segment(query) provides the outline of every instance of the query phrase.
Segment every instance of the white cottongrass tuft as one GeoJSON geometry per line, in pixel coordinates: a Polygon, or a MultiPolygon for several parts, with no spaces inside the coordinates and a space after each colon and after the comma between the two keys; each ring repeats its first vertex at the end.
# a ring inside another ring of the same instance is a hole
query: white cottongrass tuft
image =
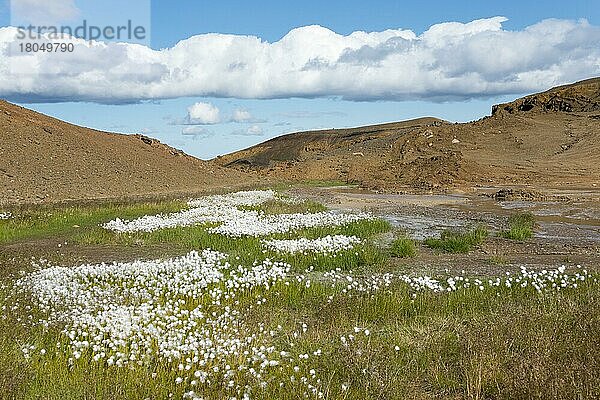
{"type": "Polygon", "coordinates": [[[131,232],[152,232],[160,229],[195,225],[205,223],[217,223],[221,225],[208,229],[209,232],[233,237],[250,236],[256,237],[279,233],[285,233],[299,229],[324,226],[338,226],[362,220],[374,218],[369,214],[363,213],[344,213],[333,211],[328,211],[316,213],[305,213],[266,215],[261,212],[240,209],[237,207],[258,205],[276,198],[276,193],[270,189],[265,191],[245,191],[222,195],[208,196],[188,202],[190,209],[166,215],[159,215],[145,216],[131,221],[123,220],[118,218],[103,225],[105,229],[120,233],[131,232]]]}
{"type": "Polygon", "coordinates": [[[105,229],[121,233],[128,232],[152,232],[160,229],[194,225],[204,223],[221,223],[232,219],[236,219],[258,214],[254,211],[240,210],[236,207],[258,205],[275,198],[275,192],[271,190],[264,191],[245,191],[221,195],[206,196],[195,200],[190,200],[188,204],[191,208],[176,213],[153,215],[147,215],[130,221],[117,218],[103,225],[105,229]]]}
{"type": "Polygon", "coordinates": [[[361,239],[355,236],[335,235],[327,235],[327,236],[315,239],[308,239],[304,238],[284,240],[271,240],[263,241],[263,245],[268,249],[273,250],[278,252],[291,253],[293,254],[298,253],[313,252],[326,254],[339,252],[339,251],[352,249],[355,245],[363,243],[361,239]]]}
{"type": "MultiPolygon", "coordinates": [[[[271,385],[291,385],[286,390],[297,390],[299,384],[312,397],[320,397],[322,381],[313,359],[322,355],[322,350],[308,351],[296,347],[293,342],[313,328],[300,320],[292,333],[280,326],[272,327],[246,322],[246,312],[280,295],[282,289],[294,282],[302,285],[311,281],[305,275],[289,276],[290,264],[267,260],[234,266],[227,262],[227,255],[209,249],[173,259],[59,267],[42,260],[35,271],[21,276],[15,283],[16,299],[28,295],[44,317],[26,322],[46,327],[53,325],[61,327],[63,339],[54,352],[46,351],[47,346],[23,344],[21,348],[25,359],[32,360],[60,352],[68,356],[70,365],[76,362],[99,363],[107,368],[132,367],[136,365],[160,365],[174,372],[173,381],[187,391],[189,398],[195,398],[195,391],[207,386],[224,388],[235,398],[249,398],[255,387],[246,383],[252,381],[260,391],[271,385]],[[278,381],[277,375],[288,373],[290,380],[278,381]]],[[[566,290],[578,290],[590,281],[597,283],[597,279],[580,266],[572,273],[562,266],[553,270],[531,271],[524,267],[517,273],[489,279],[470,278],[460,275],[438,280],[427,276],[414,277],[391,273],[355,276],[338,269],[323,274],[320,282],[333,290],[328,303],[336,296],[363,296],[371,298],[375,292],[396,290],[394,285],[408,287],[414,299],[418,293],[437,293],[442,296],[455,291],[483,290],[505,296],[516,290],[543,293],[566,290]]],[[[364,326],[355,326],[340,337],[340,346],[349,351],[360,351],[360,346],[380,334],[364,326]]],[[[18,303],[7,298],[5,303],[18,303]]]]}
{"type": "MultiPolygon", "coordinates": [[[[273,344],[273,337],[279,335],[281,327],[269,330],[262,323],[247,325],[243,315],[254,307],[259,307],[267,301],[265,295],[280,282],[285,280],[291,267],[287,264],[268,260],[258,261],[249,266],[230,265],[225,254],[209,250],[204,250],[173,259],[104,264],[86,264],[74,267],[51,266],[44,259],[37,265],[40,269],[24,275],[15,282],[16,296],[28,295],[44,317],[30,322],[37,325],[62,327],[63,342],[58,345],[56,352],[62,352],[69,357],[69,365],[78,361],[99,363],[107,368],[119,368],[137,365],[154,365],[158,362],[167,363],[166,367],[177,372],[174,382],[183,386],[214,385],[219,387],[223,381],[232,397],[247,398],[252,390],[244,383],[252,380],[259,383],[262,389],[271,382],[267,378],[273,368],[291,368],[295,356],[291,351],[294,347],[276,348],[273,344]]],[[[30,360],[36,347],[26,344],[22,349],[24,357],[30,360]]],[[[318,378],[314,376],[310,380],[298,382],[309,390],[317,384],[318,378]]]]}
{"type": "Polygon", "coordinates": [[[300,229],[327,226],[339,226],[362,220],[374,218],[370,215],[365,213],[358,213],[352,214],[333,211],[327,211],[316,213],[304,213],[269,215],[266,216],[258,213],[247,213],[242,218],[234,219],[229,219],[219,226],[208,230],[212,233],[217,233],[232,237],[251,236],[258,237],[278,233],[285,233],[300,229]]]}
{"type": "MultiPolygon", "coordinates": [[[[387,273],[383,274],[375,274],[365,277],[354,277],[349,274],[343,274],[340,268],[324,273],[323,278],[330,283],[332,287],[339,287],[338,295],[350,296],[373,293],[383,289],[388,289],[394,284],[400,283],[408,285],[414,299],[418,293],[430,292],[435,293],[444,293],[474,289],[481,291],[494,291],[499,293],[506,290],[531,290],[539,294],[577,288],[590,279],[589,272],[578,265],[574,273],[568,274],[564,265],[555,269],[536,271],[530,270],[522,266],[519,273],[512,275],[506,272],[505,276],[485,279],[471,278],[461,275],[449,277],[443,281],[427,276],[411,276],[404,274],[387,273]]],[[[328,302],[332,301],[337,294],[328,297],[328,302]]]]}
{"type": "Polygon", "coordinates": [[[32,273],[18,280],[16,286],[29,293],[38,307],[48,315],[46,323],[59,322],[65,324],[64,330],[75,358],[85,349],[91,349],[98,360],[125,365],[135,360],[146,361],[155,357],[173,360],[188,356],[201,354],[211,359],[216,355],[227,356],[246,346],[237,334],[240,327],[239,312],[228,306],[220,307],[221,299],[235,291],[238,295],[255,287],[269,286],[285,277],[290,265],[266,260],[246,268],[241,266],[234,268],[224,261],[226,255],[205,249],[202,253],[192,252],[185,256],[167,260],[137,261],[126,263],[83,265],[76,267],[50,267],[32,273]]]}

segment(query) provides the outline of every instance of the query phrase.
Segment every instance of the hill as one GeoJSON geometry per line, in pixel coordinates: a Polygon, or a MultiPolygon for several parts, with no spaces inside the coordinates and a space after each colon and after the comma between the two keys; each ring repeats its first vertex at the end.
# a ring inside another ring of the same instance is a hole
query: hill
{"type": "Polygon", "coordinates": [[[322,179],[355,182],[371,188],[384,190],[465,188],[474,186],[529,185],[540,187],[592,187],[600,183],[600,77],[564,86],[492,107],[492,115],[470,123],[451,123],[433,118],[423,118],[404,122],[355,128],[293,133],[278,137],[244,150],[220,157],[216,160],[220,165],[255,174],[289,180],[322,179]]]}
{"type": "Polygon", "coordinates": [[[0,203],[18,203],[102,198],[117,198],[199,192],[240,182],[240,172],[224,169],[212,163],[200,160],[145,136],[109,133],[76,126],[0,100],[0,203]]]}

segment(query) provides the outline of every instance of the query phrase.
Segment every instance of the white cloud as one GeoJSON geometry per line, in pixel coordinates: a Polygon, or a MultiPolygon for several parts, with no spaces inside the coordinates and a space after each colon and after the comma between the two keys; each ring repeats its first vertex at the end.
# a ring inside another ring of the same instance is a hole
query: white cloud
{"type": "Polygon", "coordinates": [[[50,25],[72,20],[80,15],[80,11],[75,4],[74,0],[10,0],[11,14],[11,21],[24,25],[32,24],[41,25],[50,25]]]}
{"type": "Polygon", "coordinates": [[[213,135],[213,132],[201,126],[186,126],[182,128],[181,134],[185,136],[202,137],[208,137],[213,135]]]}
{"type": "Polygon", "coordinates": [[[258,125],[252,125],[247,129],[247,133],[250,135],[262,135],[263,133],[263,128],[258,125]]]}
{"type": "MultiPolygon", "coordinates": [[[[503,16],[464,23],[446,23],[435,25],[419,36],[409,30],[389,30],[381,32],[355,32],[349,35],[341,35],[320,26],[310,26],[294,29],[277,42],[270,43],[253,36],[204,34],[181,41],[171,48],[155,50],[140,45],[76,41],[74,54],[36,53],[8,57],[8,44],[16,41],[14,28],[0,28],[0,97],[23,102],[50,101],[92,101],[104,103],[117,103],[191,96],[233,97],[240,98],[337,97],[353,100],[456,100],[536,91],[600,74],[600,28],[585,21],[545,20],[519,31],[510,31],[502,29],[503,16]]],[[[198,123],[215,123],[214,111],[205,110],[210,116],[199,116],[198,123]]]]}
{"type": "Polygon", "coordinates": [[[251,121],[253,118],[250,112],[246,110],[242,109],[235,109],[233,113],[231,119],[234,122],[244,122],[251,121]]]}
{"type": "Polygon", "coordinates": [[[255,124],[250,126],[246,129],[241,129],[231,132],[232,135],[243,136],[262,136],[264,132],[262,127],[258,125],[255,124]]]}
{"type": "Polygon", "coordinates": [[[215,106],[210,103],[198,102],[189,107],[188,108],[188,123],[194,125],[203,125],[216,124],[221,121],[220,116],[220,110],[215,106]]]}
{"type": "Polygon", "coordinates": [[[233,111],[233,112],[229,122],[244,123],[264,123],[268,121],[267,120],[254,117],[250,111],[243,109],[237,109],[233,111]]]}

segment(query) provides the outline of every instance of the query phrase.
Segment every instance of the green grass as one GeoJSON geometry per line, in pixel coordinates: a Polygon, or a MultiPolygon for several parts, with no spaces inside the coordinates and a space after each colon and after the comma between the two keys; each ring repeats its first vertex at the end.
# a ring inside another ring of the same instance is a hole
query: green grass
{"type": "Polygon", "coordinates": [[[486,292],[470,289],[447,294],[422,294],[414,301],[403,285],[393,287],[390,291],[356,297],[337,297],[331,304],[325,304],[328,291],[317,285],[307,290],[292,288],[255,315],[256,320],[264,321],[272,326],[279,324],[288,326],[295,321],[306,321],[311,329],[298,346],[309,353],[316,348],[327,349],[327,356],[319,359],[319,370],[331,371],[331,398],[369,399],[384,398],[496,398],[503,399],[522,398],[574,398],[591,396],[600,382],[600,374],[589,370],[590,365],[600,366],[600,349],[595,345],[600,337],[600,327],[593,324],[600,315],[596,308],[600,303],[598,285],[549,296],[538,296],[527,290],[513,289],[486,292]],[[354,326],[368,327],[372,333],[370,337],[358,335],[355,344],[349,348],[341,346],[339,338],[352,332],[354,326]],[[339,389],[343,383],[349,383],[350,393],[344,393],[339,389]]]}
{"type": "Polygon", "coordinates": [[[316,270],[328,270],[340,267],[346,270],[362,267],[368,265],[381,265],[387,259],[380,249],[371,244],[369,239],[378,234],[390,230],[390,225],[385,221],[377,219],[359,221],[342,226],[309,228],[283,234],[276,234],[261,238],[250,237],[232,238],[223,235],[210,233],[207,229],[217,225],[211,224],[163,229],[148,233],[141,232],[129,233],[115,233],[99,227],[95,227],[73,237],[74,242],[85,245],[108,245],[131,246],[168,245],[185,251],[189,250],[209,248],[229,254],[234,261],[247,263],[268,258],[290,262],[298,271],[312,266],[316,270]],[[260,240],[275,239],[288,239],[300,237],[315,238],[338,234],[366,238],[366,243],[355,247],[355,249],[340,252],[333,258],[318,254],[296,255],[281,254],[270,251],[265,251],[260,240]]]}
{"type": "MultiPolygon", "coordinates": [[[[286,343],[302,321],[308,323],[308,332],[295,340],[294,352],[310,354],[320,348],[323,355],[296,364],[316,369],[323,381],[321,387],[329,399],[373,399],[386,398],[439,399],[594,398],[600,383],[600,323],[600,289],[598,285],[584,285],[579,289],[540,296],[527,289],[517,288],[481,292],[475,288],[445,294],[423,293],[414,300],[404,284],[398,284],[387,290],[350,296],[342,295],[329,285],[315,281],[310,287],[294,283],[288,286],[281,284],[262,294],[268,299],[263,306],[247,313],[245,320],[250,327],[264,323],[267,330],[282,325],[283,333],[272,339],[274,345],[286,343]],[[349,347],[342,345],[339,338],[353,333],[356,337],[349,347]],[[371,330],[370,337],[352,332],[355,325],[371,330]],[[333,293],[338,293],[332,302],[326,301],[333,293]]],[[[0,386],[5,398],[36,399],[77,399],[81,398],[112,399],[130,398],[135,399],[181,397],[183,389],[175,384],[176,364],[158,362],[149,367],[106,368],[83,357],[70,367],[66,356],[56,355],[25,361],[19,349],[19,343],[35,343],[40,348],[49,348],[64,340],[57,329],[26,328],[15,319],[26,316],[19,314],[0,320],[0,386]]],[[[254,396],[258,399],[296,399],[303,388],[300,384],[291,391],[289,383],[283,390],[273,387],[254,396]]],[[[201,393],[206,398],[224,398],[225,393],[219,384],[201,393]]],[[[289,382],[290,370],[273,370],[271,379],[289,382]]],[[[242,296],[242,304],[250,299],[242,296]]]]}
{"type": "MultiPolygon", "coordinates": [[[[370,239],[375,235],[389,231],[391,227],[387,221],[379,219],[359,220],[342,226],[317,227],[302,229],[283,234],[274,234],[260,238],[250,237],[231,238],[223,235],[210,233],[208,229],[218,224],[209,224],[163,229],[152,232],[116,233],[106,230],[96,225],[82,230],[71,238],[73,242],[82,245],[143,246],[161,245],[185,251],[209,248],[229,254],[234,262],[250,263],[254,261],[269,258],[288,262],[293,265],[297,272],[311,267],[315,270],[328,270],[339,268],[346,270],[360,268],[371,265],[382,265],[388,257],[381,250],[372,244],[370,239]],[[314,253],[290,255],[265,250],[261,240],[276,239],[291,239],[302,237],[313,239],[328,235],[338,235],[357,236],[367,241],[351,250],[339,252],[334,258],[314,253]]],[[[318,212],[327,210],[324,206],[312,201],[303,201],[296,204],[277,199],[256,206],[239,208],[261,211],[267,214],[318,212]]]]}
{"type": "Polygon", "coordinates": [[[133,204],[116,204],[110,203],[106,204],[85,206],[59,207],[54,208],[44,207],[25,208],[13,210],[13,218],[6,220],[0,220],[0,244],[9,243],[17,240],[30,239],[60,235],[70,235],[118,217],[125,219],[133,219],[144,215],[165,213],[178,211],[187,206],[183,201],[165,201],[164,202],[133,204]]]}
{"type": "MultiPolygon", "coordinates": [[[[294,340],[294,352],[311,354],[320,348],[323,355],[297,361],[297,365],[313,367],[322,379],[320,387],[327,399],[548,399],[552,398],[573,399],[597,398],[600,374],[600,286],[590,280],[577,289],[538,295],[533,288],[505,287],[483,292],[474,287],[450,293],[421,293],[415,299],[405,284],[397,283],[374,292],[342,293],[343,284],[333,287],[317,272],[312,272],[309,286],[291,279],[289,285],[279,283],[269,289],[261,287],[238,296],[246,329],[254,329],[263,323],[267,331],[282,325],[282,333],[271,338],[273,346],[289,342],[302,322],[308,323],[308,331],[294,340]],[[371,335],[358,334],[350,347],[343,346],[339,337],[351,335],[355,326],[369,328],[371,335]],[[250,308],[254,296],[265,296],[266,302],[260,307],[250,308]]],[[[413,240],[399,237],[385,253],[371,244],[376,236],[391,229],[387,222],[380,220],[361,221],[338,227],[311,228],[270,237],[277,238],[318,237],[330,234],[356,235],[367,239],[365,244],[331,258],[320,255],[282,255],[263,251],[259,238],[233,238],[208,233],[209,225],[165,229],[150,233],[117,234],[98,227],[99,223],[118,217],[131,219],[146,214],[175,211],[184,206],[180,201],[134,205],[111,205],[16,211],[17,220],[0,221],[0,243],[66,234],[80,245],[102,244],[117,251],[128,247],[161,245],[178,252],[209,247],[230,254],[231,263],[246,264],[266,258],[288,261],[298,273],[311,266],[321,272],[335,268],[352,269],[362,276],[372,275],[379,265],[386,265],[386,252],[396,257],[409,256],[417,249],[413,240]]],[[[9,280],[30,267],[27,253],[19,259],[0,252],[0,291],[0,316],[0,399],[145,399],[182,398],[183,388],[175,384],[177,363],[158,361],[150,365],[127,368],[107,368],[90,360],[88,353],[71,365],[65,355],[52,353],[25,361],[20,346],[28,342],[50,350],[58,343],[66,343],[59,324],[46,328],[22,324],[39,317],[26,298],[6,298],[9,280]],[[21,306],[14,312],[9,309],[17,303],[21,306]]],[[[468,252],[485,241],[488,231],[482,226],[466,231],[445,231],[439,239],[426,239],[425,245],[448,252],[468,252]]],[[[296,399],[302,397],[303,386],[286,384],[281,390],[275,387],[255,392],[255,399],[296,399]]],[[[206,399],[227,398],[221,384],[200,393],[206,399]]],[[[270,376],[274,381],[289,382],[290,369],[274,370],[270,376]]],[[[263,211],[290,210],[281,204],[266,204],[263,211]]],[[[75,264],[75,259],[57,259],[63,265],[75,264]]],[[[491,257],[490,262],[503,263],[504,259],[491,257]]]]}
{"type": "Polygon", "coordinates": [[[361,220],[340,226],[318,227],[301,229],[287,234],[273,235],[274,237],[283,239],[287,238],[304,237],[312,239],[329,235],[339,235],[356,236],[362,238],[371,238],[379,234],[387,232],[392,229],[389,222],[382,219],[371,219],[369,220],[361,220]]]}
{"type": "Polygon", "coordinates": [[[510,216],[508,220],[509,228],[510,229],[500,232],[500,236],[509,239],[521,241],[531,238],[533,235],[533,230],[535,226],[535,216],[531,213],[521,213],[510,216]]]}
{"type": "Polygon", "coordinates": [[[469,231],[459,230],[447,230],[443,231],[440,238],[428,238],[424,240],[424,244],[433,249],[437,249],[449,253],[465,253],[469,252],[484,242],[488,235],[488,229],[482,226],[477,226],[469,231]]]}
{"type": "Polygon", "coordinates": [[[390,252],[392,256],[400,258],[411,258],[417,256],[417,246],[415,241],[407,237],[401,237],[393,241],[390,248],[390,252]]]}
{"type": "Polygon", "coordinates": [[[345,271],[352,270],[360,270],[361,271],[378,266],[384,265],[388,258],[379,248],[369,243],[361,245],[356,245],[353,249],[341,251],[332,255],[328,256],[318,253],[308,253],[305,255],[270,252],[266,253],[269,258],[283,261],[288,263],[293,266],[294,271],[301,271],[311,267],[316,271],[328,271],[338,268],[345,271]]]}

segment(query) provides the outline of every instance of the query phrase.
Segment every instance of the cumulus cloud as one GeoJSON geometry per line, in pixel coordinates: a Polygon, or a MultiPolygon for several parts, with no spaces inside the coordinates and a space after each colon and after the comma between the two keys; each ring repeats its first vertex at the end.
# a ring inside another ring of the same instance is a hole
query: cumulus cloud
{"type": "Polygon", "coordinates": [[[221,122],[220,114],[220,110],[215,106],[210,103],[198,102],[189,107],[188,108],[188,114],[187,123],[191,125],[205,125],[216,124],[221,122]]]}
{"type": "Polygon", "coordinates": [[[545,20],[519,31],[502,29],[503,17],[494,17],[465,23],[450,22],[434,25],[422,34],[400,29],[377,32],[356,32],[343,36],[321,26],[308,26],[294,29],[278,41],[271,43],[254,36],[203,34],[181,41],[171,48],[155,50],[140,45],[117,43],[91,43],[73,39],[76,51],[66,54],[44,53],[9,55],[9,45],[16,42],[15,28],[0,28],[0,96],[22,102],[51,101],[91,101],[103,103],[117,103],[191,96],[250,98],[335,97],[352,100],[457,100],[536,91],[600,74],[600,28],[585,21],[545,20]]]}

